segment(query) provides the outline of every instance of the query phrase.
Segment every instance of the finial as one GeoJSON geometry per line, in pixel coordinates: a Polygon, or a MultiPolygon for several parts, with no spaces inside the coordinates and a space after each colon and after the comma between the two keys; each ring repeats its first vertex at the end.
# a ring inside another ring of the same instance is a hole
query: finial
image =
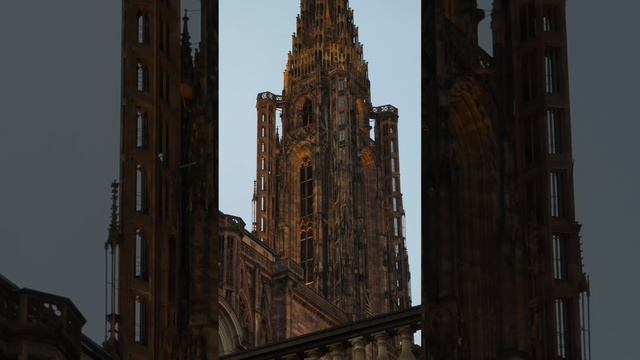
{"type": "Polygon", "coordinates": [[[188,23],[189,19],[188,14],[188,9],[185,8],[184,11],[184,17],[182,18],[183,22],[183,31],[182,29],[183,37],[183,44],[188,42],[190,40],[190,36],[189,32],[188,23]]]}

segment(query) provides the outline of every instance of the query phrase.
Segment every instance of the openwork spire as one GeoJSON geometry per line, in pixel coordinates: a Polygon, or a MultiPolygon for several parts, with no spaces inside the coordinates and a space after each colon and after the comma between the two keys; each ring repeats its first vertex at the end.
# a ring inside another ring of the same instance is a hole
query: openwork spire
{"type": "Polygon", "coordinates": [[[300,14],[296,20],[296,31],[292,37],[292,50],[289,55],[285,78],[285,89],[288,88],[287,82],[293,79],[303,77],[319,70],[325,72],[335,68],[346,69],[350,68],[364,80],[367,80],[367,65],[363,58],[363,48],[358,37],[358,29],[354,23],[354,12],[349,6],[347,0],[302,0],[300,14]]]}

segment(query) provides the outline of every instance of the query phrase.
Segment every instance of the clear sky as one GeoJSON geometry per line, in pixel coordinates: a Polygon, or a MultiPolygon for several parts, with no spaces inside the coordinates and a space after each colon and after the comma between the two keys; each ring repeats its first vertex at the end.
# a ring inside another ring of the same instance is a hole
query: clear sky
{"type": "MultiPolygon", "coordinates": [[[[120,62],[121,0],[4,0],[0,14],[0,272],[19,285],[71,297],[88,321],[83,331],[99,342],[104,335],[104,245],[107,235],[110,182],[118,176],[120,110],[120,62]]],[[[568,0],[568,31],[577,219],[581,223],[585,267],[591,278],[593,359],[637,360],[640,292],[638,258],[640,247],[637,225],[640,220],[640,169],[638,165],[640,54],[637,25],[640,2],[627,0],[568,0]]],[[[285,61],[299,0],[222,0],[221,36],[252,35],[258,43],[221,44],[221,70],[237,68],[228,64],[234,52],[247,55],[245,59],[232,60],[245,65],[246,76],[228,75],[241,79],[252,76],[256,83],[244,82],[221,89],[222,100],[243,102],[237,106],[222,105],[222,125],[247,121],[246,136],[222,136],[221,154],[225,155],[224,143],[237,142],[251,154],[255,151],[255,95],[262,90],[281,91],[285,61]],[[234,26],[247,17],[253,22],[248,26],[234,26]]],[[[419,45],[412,45],[413,25],[419,14],[415,0],[351,0],[369,65],[374,103],[392,103],[400,108],[401,144],[401,164],[408,227],[417,226],[415,212],[409,208],[410,180],[419,178],[419,163],[411,158],[418,150],[410,124],[418,119],[405,101],[421,93],[411,80],[392,79],[419,58],[419,45]],[[405,54],[398,48],[405,46],[416,53],[405,54]]],[[[230,166],[222,161],[222,209],[250,219],[250,198],[255,165],[252,157],[244,158],[243,151],[230,155],[239,161],[230,166]]],[[[415,280],[418,255],[412,253],[414,291],[419,290],[415,280]]],[[[481,0],[481,7],[489,10],[491,0],[481,0]]],[[[409,233],[408,242],[417,241],[417,233],[409,233]]],[[[482,33],[483,43],[491,42],[486,31],[482,33]]],[[[195,0],[189,0],[189,9],[197,8],[195,0]]]]}

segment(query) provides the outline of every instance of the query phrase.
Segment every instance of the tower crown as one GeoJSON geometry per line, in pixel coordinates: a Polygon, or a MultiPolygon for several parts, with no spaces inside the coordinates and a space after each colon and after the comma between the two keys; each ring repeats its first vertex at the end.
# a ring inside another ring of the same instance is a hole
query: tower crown
{"type": "Polygon", "coordinates": [[[354,23],[354,14],[347,0],[302,0],[300,13],[296,20],[296,31],[292,37],[292,49],[289,53],[287,65],[285,72],[285,93],[290,94],[290,80],[298,78],[304,78],[312,74],[329,72],[334,69],[339,69],[351,72],[364,83],[366,83],[368,70],[367,64],[363,57],[363,47],[359,40],[358,29],[354,23]]]}

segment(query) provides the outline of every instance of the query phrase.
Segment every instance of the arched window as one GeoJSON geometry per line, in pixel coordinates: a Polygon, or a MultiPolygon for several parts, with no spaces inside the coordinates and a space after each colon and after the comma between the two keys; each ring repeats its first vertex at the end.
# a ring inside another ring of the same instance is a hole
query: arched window
{"type": "Polygon", "coordinates": [[[148,67],[145,65],[139,62],[137,65],[137,90],[141,92],[148,92],[149,90],[149,74],[148,67]]]}
{"type": "Polygon", "coordinates": [[[301,218],[304,220],[312,216],[313,208],[313,187],[312,168],[310,160],[307,157],[300,169],[300,194],[301,214],[301,218]]]}
{"type": "Polygon", "coordinates": [[[313,120],[313,113],[311,101],[307,100],[304,105],[303,107],[302,116],[302,125],[304,126],[311,123],[313,120]]]}
{"type": "Polygon", "coordinates": [[[303,269],[304,275],[304,280],[306,284],[313,282],[313,273],[314,251],[314,243],[312,229],[310,226],[301,232],[300,253],[300,264],[303,269]]]}
{"type": "Polygon", "coordinates": [[[146,148],[146,141],[147,119],[147,114],[143,109],[138,108],[136,114],[137,121],[136,146],[139,148],[146,148]]]}
{"type": "Polygon", "coordinates": [[[146,177],[143,169],[141,165],[138,165],[136,171],[136,199],[135,204],[137,212],[144,213],[146,210],[146,177]]]}
{"type": "Polygon", "coordinates": [[[137,36],[137,40],[139,44],[149,44],[149,18],[147,14],[143,12],[138,12],[137,21],[137,29],[138,31],[137,36]]]}
{"type": "Polygon", "coordinates": [[[148,279],[147,252],[147,245],[146,240],[141,230],[137,228],[135,236],[135,277],[139,279],[146,280],[148,279]]]}

